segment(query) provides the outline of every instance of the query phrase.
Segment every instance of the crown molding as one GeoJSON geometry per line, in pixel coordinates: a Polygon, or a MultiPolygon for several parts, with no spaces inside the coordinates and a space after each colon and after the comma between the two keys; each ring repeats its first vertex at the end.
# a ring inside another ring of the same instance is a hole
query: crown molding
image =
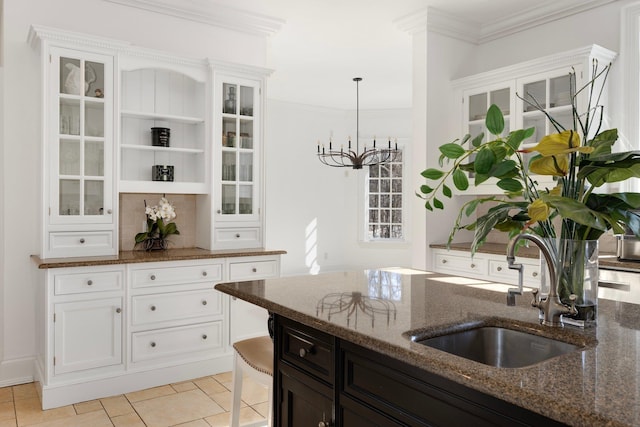
{"type": "Polygon", "coordinates": [[[400,18],[394,21],[398,28],[411,34],[423,31],[430,31],[474,44],[479,44],[498,39],[550,22],[576,14],[614,2],[619,0],[574,0],[562,2],[554,0],[549,0],[544,3],[518,12],[493,22],[481,23],[431,7],[426,8],[400,18]]]}
{"type": "Polygon", "coordinates": [[[235,8],[205,0],[103,0],[108,2],[136,8],[201,23],[242,32],[253,35],[266,36],[272,35],[279,31],[285,22],[284,20],[235,8]]]}

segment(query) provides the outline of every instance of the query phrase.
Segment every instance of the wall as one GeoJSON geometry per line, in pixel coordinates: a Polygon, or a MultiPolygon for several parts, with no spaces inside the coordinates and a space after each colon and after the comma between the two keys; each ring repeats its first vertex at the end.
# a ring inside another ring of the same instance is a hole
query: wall
{"type": "MultiPolygon", "coordinates": [[[[359,242],[358,233],[363,214],[362,205],[357,205],[362,198],[362,178],[367,171],[328,167],[321,164],[315,155],[318,141],[328,144],[329,137],[333,134],[333,142],[338,146],[350,136],[355,139],[355,112],[272,100],[268,100],[267,110],[265,162],[266,166],[266,247],[284,249],[289,252],[282,259],[282,271],[284,275],[315,273],[327,271],[358,268],[375,265],[395,265],[408,266],[410,262],[410,246],[406,244],[369,244],[359,242]]],[[[383,140],[389,135],[396,135],[406,140],[410,130],[410,111],[406,109],[392,110],[360,111],[361,145],[374,134],[383,140]]],[[[409,188],[406,199],[411,199],[414,193],[409,188]]]]}
{"type": "Polygon", "coordinates": [[[264,66],[266,62],[266,42],[264,38],[223,29],[97,0],[4,0],[2,26],[4,66],[2,70],[3,85],[2,146],[0,150],[2,162],[0,217],[2,247],[0,251],[0,299],[2,306],[0,310],[2,329],[0,347],[0,386],[30,380],[35,350],[34,289],[39,285],[30,255],[39,251],[39,199],[40,147],[39,112],[41,108],[40,67],[39,55],[26,42],[29,26],[35,24],[123,40],[143,46],[200,58],[209,57],[224,61],[243,62],[251,65],[264,66]]]}

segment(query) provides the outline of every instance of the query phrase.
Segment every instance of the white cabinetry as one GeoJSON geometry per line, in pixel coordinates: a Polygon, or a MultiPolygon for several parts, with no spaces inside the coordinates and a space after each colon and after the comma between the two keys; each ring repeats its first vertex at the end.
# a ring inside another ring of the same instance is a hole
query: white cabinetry
{"type": "Polygon", "coordinates": [[[123,54],[120,59],[120,192],[204,194],[209,191],[207,158],[209,154],[207,95],[209,68],[201,61],[192,61],[173,59],[144,58],[123,54]],[[156,129],[157,137],[153,138],[152,128],[156,129]]]}
{"type": "MultiPolygon", "coordinates": [[[[505,255],[499,255],[483,253],[477,253],[472,257],[470,252],[441,249],[432,249],[432,263],[434,272],[449,274],[511,285],[518,285],[518,272],[508,268],[508,264],[505,255]]],[[[523,285],[530,287],[539,288],[541,276],[540,271],[540,263],[539,259],[518,257],[517,263],[524,265],[523,276],[523,285]]]]}
{"type": "Polygon", "coordinates": [[[263,213],[262,192],[263,184],[261,180],[262,162],[262,127],[261,116],[263,104],[262,90],[266,73],[258,74],[244,78],[237,74],[215,72],[214,81],[214,186],[213,209],[214,215],[213,248],[222,248],[260,247],[263,243],[263,234],[262,223],[263,213]]]}
{"type": "Polygon", "coordinates": [[[32,29],[30,36],[31,43],[39,47],[42,59],[42,95],[42,191],[43,235],[41,251],[42,257],[109,255],[117,253],[116,218],[117,207],[114,186],[114,138],[113,134],[114,90],[114,55],[99,49],[91,49],[43,29],[32,29]]]}
{"type": "MultiPolygon", "coordinates": [[[[535,145],[543,136],[556,131],[542,111],[538,111],[530,103],[538,104],[546,112],[568,129],[573,129],[569,82],[569,72],[575,71],[577,90],[593,79],[593,60],[598,61],[601,69],[615,59],[615,53],[597,45],[587,47],[509,66],[456,80],[453,84],[461,101],[461,111],[462,135],[469,133],[473,137],[484,131],[486,142],[488,135],[485,125],[485,116],[490,104],[496,104],[505,116],[505,135],[511,130],[534,127],[535,131],[533,136],[523,142],[522,147],[535,145]]],[[[487,194],[500,194],[504,193],[495,184],[495,179],[490,179],[464,193],[487,194]]],[[[584,91],[578,95],[577,104],[579,113],[586,111],[588,93],[584,91]]],[[[548,177],[538,177],[539,182],[547,181],[553,186],[552,178],[548,177]]],[[[600,100],[600,104],[607,105],[606,91],[600,100]]],[[[525,163],[530,159],[530,155],[525,158],[525,163]]]]}
{"type": "Polygon", "coordinates": [[[41,388],[42,404],[44,409],[191,379],[231,370],[232,360],[232,343],[241,339],[267,334],[267,314],[265,310],[216,291],[214,285],[223,281],[262,279],[280,276],[280,255],[256,256],[141,263],[106,266],[51,268],[43,271],[43,285],[38,290],[39,312],[41,318],[38,323],[38,350],[36,380],[41,388]]]}

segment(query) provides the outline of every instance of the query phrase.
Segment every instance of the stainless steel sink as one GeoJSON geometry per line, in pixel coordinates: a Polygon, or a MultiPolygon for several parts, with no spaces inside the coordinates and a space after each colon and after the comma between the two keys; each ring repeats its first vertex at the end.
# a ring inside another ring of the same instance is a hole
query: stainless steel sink
{"type": "Polygon", "coordinates": [[[413,336],[412,341],[471,360],[495,367],[512,368],[520,368],[536,364],[557,356],[581,350],[583,347],[561,341],[520,331],[494,326],[483,326],[475,328],[446,334],[424,339],[413,336]]]}

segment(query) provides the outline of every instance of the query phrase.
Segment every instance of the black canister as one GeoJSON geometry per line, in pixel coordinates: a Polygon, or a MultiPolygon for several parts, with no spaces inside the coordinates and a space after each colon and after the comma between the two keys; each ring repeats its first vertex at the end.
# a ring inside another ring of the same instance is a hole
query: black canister
{"type": "Polygon", "coordinates": [[[152,168],[152,181],[167,181],[171,182],[174,181],[174,166],[170,165],[153,165],[152,168]]]}
{"type": "Polygon", "coordinates": [[[152,145],[155,146],[165,147],[169,147],[170,143],[170,129],[162,127],[151,127],[152,135],[152,145]]]}

